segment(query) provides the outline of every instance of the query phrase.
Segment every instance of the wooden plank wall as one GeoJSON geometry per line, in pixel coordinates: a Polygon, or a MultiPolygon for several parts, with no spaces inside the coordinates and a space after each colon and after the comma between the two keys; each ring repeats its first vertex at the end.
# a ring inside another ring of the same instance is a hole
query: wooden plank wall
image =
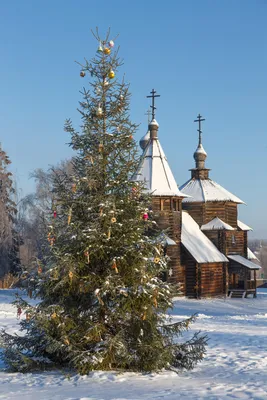
{"type": "Polygon", "coordinates": [[[175,197],[153,197],[152,202],[152,208],[154,213],[154,217],[160,229],[166,230],[167,235],[177,243],[177,246],[168,246],[167,253],[170,258],[169,265],[172,271],[172,274],[169,279],[173,283],[180,283],[184,286],[185,282],[184,267],[181,266],[181,219],[182,199],[175,197]]]}
{"type": "Polygon", "coordinates": [[[215,231],[203,231],[203,232],[216,247],[219,248],[219,233],[221,232],[215,231]]]}
{"type": "Polygon", "coordinates": [[[238,214],[237,209],[237,203],[227,202],[225,206],[225,211],[226,213],[225,218],[225,222],[227,223],[234,228],[237,228],[237,218],[238,214]]]}
{"type": "Polygon", "coordinates": [[[244,257],[248,256],[247,255],[247,244],[245,239],[245,235],[246,236],[244,231],[226,231],[225,234],[226,239],[226,243],[225,254],[227,255],[232,253],[240,255],[244,257]],[[234,236],[235,237],[235,241],[234,243],[232,237],[234,236]]]}
{"type": "Polygon", "coordinates": [[[185,272],[185,294],[187,297],[196,298],[197,296],[197,292],[196,287],[197,283],[196,268],[196,262],[183,246],[182,245],[181,254],[181,261],[183,266],[184,264],[185,272]]]}
{"type": "Polygon", "coordinates": [[[195,202],[189,203],[185,202],[184,204],[183,202],[183,210],[187,211],[193,219],[197,222],[199,226],[201,226],[205,223],[203,221],[204,219],[204,211],[203,213],[204,207],[204,203],[195,202]]]}
{"type": "Polygon", "coordinates": [[[224,281],[225,283],[225,276],[224,263],[209,263],[205,264],[200,264],[201,275],[201,279],[200,283],[201,287],[200,296],[203,297],[207,297],[220,296],[225,295],[226,291],[224,281]]]}
{"type": "Polygon", "coordinates": [[[223,202],[217,201],[219,202],[212,202],[202,203],[198,202],[186,203],[188,202],[183,203],[183,209],[187,211],[198,224],[200,226],[209,222],[216,217],[220,218],[222,220],[230,225],[234,228],[238,227],[237,226],[237,204],[230,202],[223,202]]]}

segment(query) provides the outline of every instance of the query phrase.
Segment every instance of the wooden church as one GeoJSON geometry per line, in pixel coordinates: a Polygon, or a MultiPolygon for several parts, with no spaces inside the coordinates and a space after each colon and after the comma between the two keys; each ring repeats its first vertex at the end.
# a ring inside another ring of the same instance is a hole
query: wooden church
{"type": "Polygon", "coordinates": [[[256,297],[256,271],[261,267],[250,261],[251,253],[247,246],[247,235],[250,227],[238,220],[238,205],[244,202],[208,177],[210,170],[206,168],[205,163],[207,156],[202,144],[201,129],[201,123],[204,119],[199,115],[196,121],[199,125],[199,143],[194,154],[195,168],[191,169],[191,178],[179,188],[175,180],[159,140],[158,134],[159,126],[155,118],[155,93],[153,89],[152,96],[152,119],[148,127],[148,132],[140,141],[140,145],[143,151],[137,171],[133,179],[144,182],[147,189],[152,195],[152,211],[159,228],[166,232],[166,251],[170,259],[168,279],[173,282],[181,282],[183,294],[189,297],[197,298],[215,296],[225,296],[246,297],[250,294],[256,297]]]}

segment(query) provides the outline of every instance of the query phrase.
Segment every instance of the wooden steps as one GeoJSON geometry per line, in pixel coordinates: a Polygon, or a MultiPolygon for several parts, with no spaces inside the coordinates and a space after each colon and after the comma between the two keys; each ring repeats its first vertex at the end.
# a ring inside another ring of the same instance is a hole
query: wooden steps
{"type": "Polygon", "coordinates": [[[238,290],[234,289],[236,290],[230,290],[228,296],[230,298],[245,298],[246,294],[246,290],[241,290],[243,289],[238,290]]]}

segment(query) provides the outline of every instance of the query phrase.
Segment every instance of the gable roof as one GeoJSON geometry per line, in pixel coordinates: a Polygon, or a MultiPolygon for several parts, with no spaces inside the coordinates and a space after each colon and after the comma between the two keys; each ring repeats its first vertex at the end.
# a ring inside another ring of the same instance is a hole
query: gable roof
{"type": "Polygon", "coordinates": [[[238,228],[244,231],[253,231],[253,229],[244,223],[239,220],[237,220],[237,224],[238,228]]]}
{"type": "Polygon", "coordinates": [[[233,260],[249,269],[253,270],[257,270],[261,269],[261,266],[258,265],[241,256],[242,255],[228,255],[227,257],[231,260],[233,260]]]}
{"type": "Polygon", "coordinates": [[[201,228],[202,231],[213,230],[234,230],[234,228],[220,219],[221,218],[216,217],[215,218],[206,224],[202,225],[201,228]]]}
{"type": "Polygon", "coordinates": [[[186,212],[182,210],[182,229],[181,240],[183,245],[196,261],[198,263],[207,263],[228,262],[228,260],[216,247],[205,235],[200,229],[198,225],[190,215],[186,212]]]}
{"type": "Polygon", "coordinates": [[[185,202],[199,202],[222,201],[227,201],[236,203],[241,204],[245,204],[243,201],[225,189],[217,183],[210,179],[206,179],[202,180],[193,178],[188,181],[180,187],[180,191],[190,196],[182,201],[185,202]]]}

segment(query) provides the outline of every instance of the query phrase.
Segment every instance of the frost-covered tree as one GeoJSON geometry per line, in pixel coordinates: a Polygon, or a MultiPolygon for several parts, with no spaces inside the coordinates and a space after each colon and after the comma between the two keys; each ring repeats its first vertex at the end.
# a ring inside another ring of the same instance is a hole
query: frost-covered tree
{"type": "Polygon", "coordinates": [[[17,209],[15,199],[15,191],[12,178],[12,174],[8,169],[11,162],[6,152],[0,147],[0,278],[4,276],[8,273],[17,274],[20,269],[20,263],[18,254],[19,242],[19,237],[16,228],[16,221],[17,209]]]}
{"type": "Polygon", "coordinates": [[[165,368],[192,368],[196,362],[202,359],[205,348],[205,338],[197,335],[184,343],[177,338],[195,318],[173,324],[167,312],[172,306],[173,287],[159,278],[166,269],[167,262],[152,217],[147,220],[146,215],[151,199],[144,191],[141,184],[137,184],[130,179],[136,169],[138,160],[137,149],[133,136],[137,128],[129,119],[129,85],[119,79],[119,68],[122,64],[113,40],[108,35],[102,41],[96,31],[95,36],[99,47],[93,59],[82,64],[80,75],[89,81],[89,89],[84,88],[80,109],[82,124],[81,133],[75,130],[70,120],[66,122],[65,130],[71,134],[71,146],[76,152],[73,162],[72,174],[55,174],[54,180],[52,218],[47,234],[52,253],[44,266],[38,265],[39,280],[35,286],[35,296],[42,298],[37,306],[32,306],[19,299],[17,305],[27,311],[28,318],[20,323],[25,335],[15,337],[3,332],[2,340],[5,344],[4,358],[11,369],[24,371],[52,366],[69,366],[84,374],[92,370],[114,370],[153,371],[165,368]]]}

